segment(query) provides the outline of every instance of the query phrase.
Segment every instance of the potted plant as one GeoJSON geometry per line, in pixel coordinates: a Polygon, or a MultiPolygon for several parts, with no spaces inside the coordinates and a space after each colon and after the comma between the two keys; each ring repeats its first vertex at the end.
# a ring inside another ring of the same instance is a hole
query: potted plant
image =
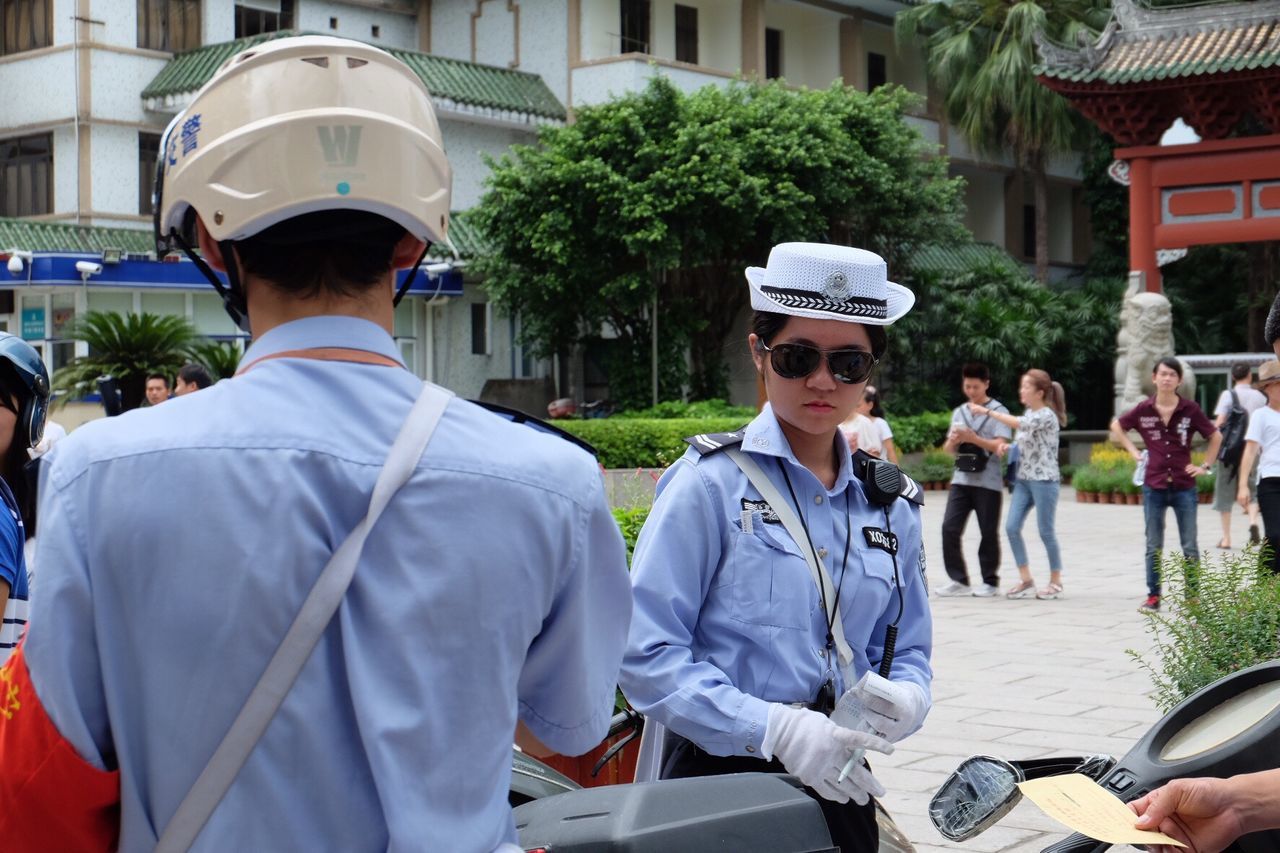
{"type": "Polygon", "coordinates": [[[1096,503],[1098,499],[1097,493],[1098,487],[1097,481],[1099,472],[1091,465],[1086,465],[1076,472],[1073,479],[1073,484],[1077,492],[1077,499],[1086,503],[1096,503]]]}

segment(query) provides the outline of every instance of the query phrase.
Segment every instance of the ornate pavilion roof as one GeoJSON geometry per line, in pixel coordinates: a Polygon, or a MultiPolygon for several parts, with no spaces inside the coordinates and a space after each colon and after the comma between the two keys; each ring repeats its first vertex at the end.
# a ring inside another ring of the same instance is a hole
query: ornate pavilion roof
{"type": "Polygon", "coordinates": [[[1273,132],[1280,132],[1280,0],[1253,0],[1249,2],[1203,2],[1185,6],[1151,8],[1134,0],[1114,0],[1111,20],[1096,41],[1084,37],[1077,46],[1056,45],[1039,36],[1036,41],[1043,62],[1036,70],[1042,83],[1071,99],[1078,108],[1124,144],[1153,144],[1176,116],[1183,116],[1204,139],[1223,138],[1233,130],[1244,115],[1252,113],[1273,132]]]}

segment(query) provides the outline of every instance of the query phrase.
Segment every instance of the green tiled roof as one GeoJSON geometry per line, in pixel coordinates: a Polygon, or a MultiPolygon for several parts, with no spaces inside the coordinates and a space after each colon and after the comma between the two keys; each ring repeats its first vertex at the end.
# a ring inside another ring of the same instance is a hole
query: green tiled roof
{"type": "Polygon", "coordinates": [[[953,246],[925,245],[910,252],[909,265],[913,271],[946,276],[961,275],[982,264],[993,264],[1017,271],[1024,270],[1023,265],[1004,250],[993,244],[980,242],[972,242],[953,246]]]}
{"type": "MultiPolygon", "coordinates": [[[[566,117],[566,110],[540,77],[535,74],[394,48],[387,51],[404,62],[419,76],[433,97],[472,107],[523,114],[563,121],[566,117]]],[[[226,42],[206,45],[174,56],[142,92],[142,99],[162,98],[193,93],[208,81],[225,60],[246,48],[277,38],[300,34],[293,31],[282,31],[226,42]]]]}
{"type": "Polygon", "coordinates": [[[98,253],[107,248],[120,249],[128,253],[141,253],[154,252],[155,244],[151,229],[111,228],[0,217],[0,253],[16,249],[25,251],[98,253]]]}
{"type": "MultiPolygon", "coordinates": [[[[109,228],[15,218],[0,217],[0,253],[15,250],[43,252],[75,252],[98,253],[107,248],[120,249],[127,253],[141,254],[156,251],[151,228],[109,228]]],[[[454,212],[450,219],[450,237],[461,259],[473,258],[482,251],[483,245],[478,233],[468,224],[466,215],[454,212]]],[[[444,259],[447,253],[435,251],[433,246],[432,257],[444,259]]]]}
{"type": "Polygon", "coordinates": [[[1069,47],[1051,44],[1038,38],[1042,63],[1035,71],[1043,77],[1073,83],[1136,84],[1234,72],[1263,70],[1280,66],[1280,3],[1275,0],[1200,3],[1184,6],[1150,8],[1133,0],[1115,0],[1112,18],[1096,43],[1069,47]]]}

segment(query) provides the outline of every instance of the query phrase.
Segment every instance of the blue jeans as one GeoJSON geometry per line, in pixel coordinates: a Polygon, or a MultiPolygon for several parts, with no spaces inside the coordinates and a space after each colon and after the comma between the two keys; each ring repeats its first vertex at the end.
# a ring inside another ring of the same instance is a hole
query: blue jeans
{"type": "Polygon", "coordinates": [[[1021,533],[1022,527],[1031,507],[1035,505],[1039,534],[1048,554],[1050,570],[1059,573],[1062,569],[1060,553],[1055,531],[1055,518],[1060,488],[1058,481],[1018,479],[1015,484],[1005,525],[1005,529],[1016,563],[1020,568],[1029,565],[1026,547],[1021,533]]]}
{"type": "Polygon", "coordinates": [[[1143,501],[1146,531],[1145,568],[1149,595],[1161,595],[1160,575],[1157,569],[1157,561],[1164,543],[1166,509],[1172,508],[1178,526],[1181,549],[1186,559],[1198,561],[1197,534],[1197,491],[1195,487],[1182,488],[1156,489],[1143,485],[1143,501]]]}

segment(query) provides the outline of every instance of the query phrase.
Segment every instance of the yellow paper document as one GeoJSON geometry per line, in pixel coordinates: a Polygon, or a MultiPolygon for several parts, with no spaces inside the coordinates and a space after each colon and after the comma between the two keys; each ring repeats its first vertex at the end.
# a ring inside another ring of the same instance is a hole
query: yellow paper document
{"type": "Polygon", "coordinates": [[[1182,847],[1186,845],[1160,832],[1139,830],[1134,827],[1136,816],[1122,801],[1083,774],[1068,774],[1018,783],[1019,789],[1049,816],[1070,828],[1094,839],[1112,844],[1164,844],[1182,847]]]}

